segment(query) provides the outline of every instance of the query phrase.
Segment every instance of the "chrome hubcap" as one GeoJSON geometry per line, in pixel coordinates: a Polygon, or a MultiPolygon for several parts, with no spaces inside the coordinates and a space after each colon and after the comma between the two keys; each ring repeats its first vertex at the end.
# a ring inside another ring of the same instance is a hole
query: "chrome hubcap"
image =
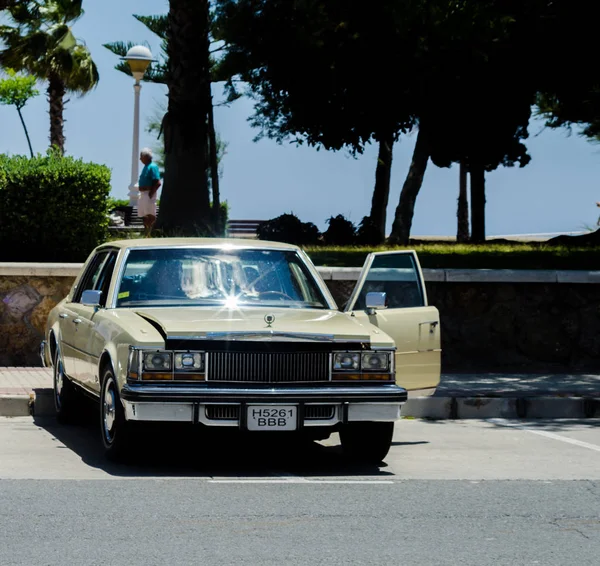
{"type": "Polygon", "coordinates": [[[55,395],[56,406],[59,410],[61,406],[61,397],[63,386],[63,370],[62,363],[59,356],[57,362],[55,366],[54,377],[55,391],[55,395]]]}
{"type": "Polygon", "coordinates": [[[103,403],[103,415],[104,431],[105,437],[108,442],[112,442],[114,434],[113,435],[113,430],[115,419],[116,407],[114,389],[114,383],[110,377],[107,381],[103,403]]]}

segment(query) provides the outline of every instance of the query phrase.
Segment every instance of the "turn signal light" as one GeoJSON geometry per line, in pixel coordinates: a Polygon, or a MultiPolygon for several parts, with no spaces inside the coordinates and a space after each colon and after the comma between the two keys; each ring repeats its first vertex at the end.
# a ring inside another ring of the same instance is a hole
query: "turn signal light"
{"type": "Polygon", "coordinates": [[[173,374],[171,373],[166,373],[154,372],[150,373],[144,372],[142,374],[142,380],[152,380],[156,381],[163,380],[172,380],[173,378],[173,374]]]}
{"type": "Polygon", "coordinates": [[[338,374],[332,374],[332,380],[336,381],[361,380],[376,380],[391,381],[394,377],[388,373],[382,374],[372,373],[352,374],[340,373],[338,374]]]}
{"type": "Polygon", "coordinates": [[[175,381],[192,381],[200,380],[205,381],[205,374],[201,373],[175,373],[174,378],[175,381]]]}

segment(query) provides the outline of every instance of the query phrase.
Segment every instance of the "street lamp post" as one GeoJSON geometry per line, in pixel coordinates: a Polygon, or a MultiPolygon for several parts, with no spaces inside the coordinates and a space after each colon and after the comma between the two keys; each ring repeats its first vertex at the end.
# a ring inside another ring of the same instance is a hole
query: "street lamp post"
{"type": "Polygon", "coordinates": [[[139,191],[138,187],[139,167],[139,125],[141,80],[149,64],[153,61],[151,51],[145,46],[138,45],[131,48],[123,59],[128,63],[135,81],[134,88],[134,110],[133,133],[131,180],[129,187],[129,206],[137,206],[138,196],[139,191]]]}

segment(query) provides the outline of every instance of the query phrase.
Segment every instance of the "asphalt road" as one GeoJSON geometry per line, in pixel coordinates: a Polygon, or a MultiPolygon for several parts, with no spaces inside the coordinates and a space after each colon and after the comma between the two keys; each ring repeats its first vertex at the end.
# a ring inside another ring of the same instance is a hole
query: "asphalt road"
{"type": "Polygon", "coordinates": [[[153,428],[130,466],[107,465],[102,456],[94,422],[72,427],[57,426],[51,419],[22,418],[0,419],[0,566],[251,564],[255,565],[337,564],[474,565],[594,565],[600,563],[600,421],[507,422],[402,420],[396,427],[395,443],[382,467],[355,467],[344,461],[335,438],[320,444],[291,444],[273,439],[266,443],[238,437],[204,439],[183,427],[169,428],[170,437],[153,428]]]}

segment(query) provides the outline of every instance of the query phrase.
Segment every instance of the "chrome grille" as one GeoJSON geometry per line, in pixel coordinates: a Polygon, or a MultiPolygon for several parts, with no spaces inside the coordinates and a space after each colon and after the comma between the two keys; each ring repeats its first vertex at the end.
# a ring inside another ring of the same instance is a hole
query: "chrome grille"
{"type": "Polygon", "coordinates": [[[277,352],[273,353],[263,352],[209,352],[208,357],[208,380],[214,381],[266,383],[280,383],[329,381],[329,354],[325,352],[301,352],[285,353],[277,352]]]}
{"type": "Polygon", "coordinates": [[[335,413],[335,406],[329,405],[306,405],[304,409],[305,413],[305,419],[310,420],[328,420],[333,418],[335,413]]]}
{"type": "Polygon", "coordinates": [[[240,412],[240,405],[205,405],[205,414],[208,419],[215,420],[238,420],[240,412]]]}

